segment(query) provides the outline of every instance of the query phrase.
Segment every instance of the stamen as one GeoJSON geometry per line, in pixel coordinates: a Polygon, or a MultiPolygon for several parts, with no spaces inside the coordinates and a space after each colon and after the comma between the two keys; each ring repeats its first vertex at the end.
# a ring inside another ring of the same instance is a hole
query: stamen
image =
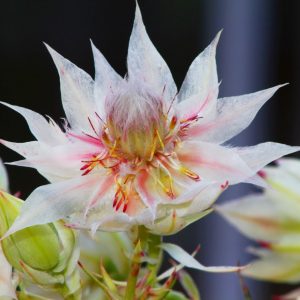
{"type": "Polygon", "coordinates": [[[154,133],[153,143],[149,159],[148,160],[148,161],[152,161],[153,158],[157,147],[157,138],[158,138],[156,134],[154,133]]]}
{"type": "Polygon", "coordinates": [[[159,141],[162,148],[163,150],[164,148],[165,147],[161,137],[158,130],[156,128],[155,132],[157,136],[159,141]]]}
{"type": "Polygon", "coordinates": [[[190,178],[196,181],[200,181],[201,179],[199,175],[189,169],[185,167],[181,166],[180,169],[180,171],[190,178]]]}
{"type": "Polygon", "coordinates": [[[96,131],[94,126],[90,118],[91,117],[88,117],[88,121],[89,121],[91,128],[92,126],[93,131],[98,138],[99,135],[96,131]]]}

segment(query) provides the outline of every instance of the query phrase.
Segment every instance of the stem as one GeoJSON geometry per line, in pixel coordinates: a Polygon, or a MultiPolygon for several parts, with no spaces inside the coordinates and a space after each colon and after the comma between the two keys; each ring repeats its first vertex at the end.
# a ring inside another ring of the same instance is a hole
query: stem
{"type": "Polygon", "coordinates": [[[141,266],[141,258],[143,255],[140,237],[142,238],[143,236],[144,235],[140,236],[140,231],[138,230],[137,242],[134,251],[132,258],[130,270],[127,281],[127,283],[124,300],[134,300],[135,298],[135,293],[137,281],[139,273],[141,266]]]}
{"type": "Polygon", "coordinates": [[[160,267],[161,260],[162,256],[162,250],[159,246],[161,242],[161,237],[156,235],[151,234],[144,226],[139,226],[135,228],[136,232],[135,249],[132,257],[131,262],[130,272],[127,279],[127,284],[125,294],[125,300],[134,300],[136,297],[136,292],[138,289],[145,288],[145,285],[137,287],[138,277],[141,267],[142,259],[146,253],[148,260],[147,264],[147,269],[149,270],[149,274],[145,283],[146,286],[151,287],[156,283],[157,273],[160,267]]]}

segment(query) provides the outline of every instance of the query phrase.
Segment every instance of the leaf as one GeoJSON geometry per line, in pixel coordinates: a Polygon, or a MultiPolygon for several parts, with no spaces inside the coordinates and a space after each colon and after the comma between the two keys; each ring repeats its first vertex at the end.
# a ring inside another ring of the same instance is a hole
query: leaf
{"type": "Polygon", "coordinates": [[[179,280],[182,286],[186,292],[192,300],[200,300],[200,295],[197,287],[192,277],[186,272],[182,270],[179,274],[179,280]]]}

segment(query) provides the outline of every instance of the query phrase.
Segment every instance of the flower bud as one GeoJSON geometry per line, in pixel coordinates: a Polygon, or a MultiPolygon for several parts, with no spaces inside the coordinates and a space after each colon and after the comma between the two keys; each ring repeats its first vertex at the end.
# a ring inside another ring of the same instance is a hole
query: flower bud
{"type": "MultiPolygon", "coordinates": [[[[78,256],[78,251],[76,251],[76,238],[75,233],[72,229],[65,227],[62,221],[29,227],[14,233],[10,235],[1,241],[2,247],[7,260],[16,270],[23,274],[24,280],[47,287],[55,287],[66,293],[66,286],[71,277],[76,277],[75,273],[75,268],[78,256]]],[[[23,201],[7,193],[2,192],[0,195],[0,236],[3,236],[19,214],[23,201]]]]}

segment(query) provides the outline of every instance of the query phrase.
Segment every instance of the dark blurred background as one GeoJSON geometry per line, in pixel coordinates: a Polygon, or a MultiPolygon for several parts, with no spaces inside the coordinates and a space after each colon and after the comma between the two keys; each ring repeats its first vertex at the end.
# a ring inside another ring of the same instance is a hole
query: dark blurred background
{"type": "MultiPolygon", "coordinates": [[[[217,54],[219,77],[222,81],[220,96],[230,96],[252,92],[289,81],[290,85],[281,89],[259,113],[252,125],[231,142],[236,145],[250,145],[269,140],[290,144],[300,144],[299,124],[300,102],[300,30],[300,1],[282,0],[139,0],[146,27],[153,42],[169,65],[173,73],[176,83],[180,86],[189,65],[198,53],[204,49],[220,29],[224,28],[217,54]]],[[[59,122],[64,115],[61,104],[58,75],[42,41],[46,42],[63,55],[91,74],[94,74],[92,55],[89,42],[90,37],[116,70],[121,74],[126,74],[126,57],[128,41],[132,26],[134,14],[134,0],[87,0],[83,1],[67,0],[21,0],[0,1],[0,99],[49,115],[59,122]]],[[[199,242],[202,246],[198,259],[208,265],[236,264],[238,261],[243,264],[251,260],[244,250],[251,242],[242,237],[216,214],[212,214],[171,238],[191,252],[199,242]]],[[[237,274],[222,275],[192,272],[200,288],[203,300],[243,300],[237,274]]],[[[22,116],[2,106],[0,112],[1,138],[21,142],[33,139],[22,116]]],[[[47,182],[32,169],[8,167],[12,191],[21,191],[24,198],[37,186],[47,182]]],[[[287,286],[278,286],[247,280],[254,299],[261,300],[271,299],[271,295],[281,293],[292,288],[287,286]]],[[[229,200],[251,191],[251,187],[245,185],[229,189],[218,203],[229,200]]],[[[14,153],[0,146],[0,155],[4,161],[12,161],[20,158],[14,153]]]]}

